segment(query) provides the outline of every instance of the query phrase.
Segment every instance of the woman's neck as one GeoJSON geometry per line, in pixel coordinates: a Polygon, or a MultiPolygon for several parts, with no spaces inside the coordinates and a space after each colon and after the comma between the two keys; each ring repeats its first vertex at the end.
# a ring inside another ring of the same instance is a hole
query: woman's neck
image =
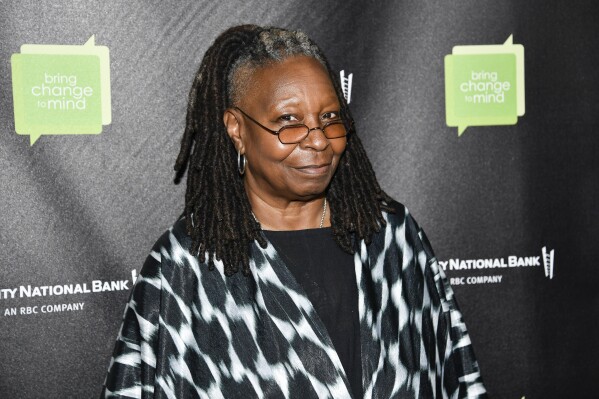
{"type": "Polygon", "coordinates": [[[264,230],[299,230],[322,227],[326,227],[330,226],[330,214],[328,204],[325,204],[325,199],[324,195],[306,201],[296,200],[290,200],[262,195],[251,190],[246,190],[251,207],[255,217],[258,221],[264,230]]]}

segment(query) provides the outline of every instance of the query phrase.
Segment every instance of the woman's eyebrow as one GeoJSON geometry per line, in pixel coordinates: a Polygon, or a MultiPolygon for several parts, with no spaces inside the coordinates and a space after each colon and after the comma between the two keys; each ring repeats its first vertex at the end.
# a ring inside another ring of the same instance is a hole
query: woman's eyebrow
{"type": "MultiPolygon", "coordinates": [[[[285,98],[273,100],[271,105],[267,106],[265,110],[275,112],[281,108],[287,106],[299,106],[303,103],[297,97],[293,96],[290,96],[285,98]]],[[[341,105],[338,100],[337,96],[333,97],[331,96],[321,101],[321,104],[325,104],[322,108],[335,107],[339,108],[341,105]]]]}

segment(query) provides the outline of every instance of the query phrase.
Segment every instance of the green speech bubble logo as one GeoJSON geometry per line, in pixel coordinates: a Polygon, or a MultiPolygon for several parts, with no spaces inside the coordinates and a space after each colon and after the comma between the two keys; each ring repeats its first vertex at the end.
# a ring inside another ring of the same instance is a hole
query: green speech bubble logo
{"type": "Polygon", "coordinates": [[[13,54],[11,58],[15,123],[15,131],[21,135],[30,135],[30,144],[33,145],[41,135],[62,134],[100,134],[103,126],[111,123],[111,107],[109,53],[107,46],[95,46],[93,35],[83,46],[69,45],[21,45],[21,54],[13,54]]]}
{"type": "Polygon", "coordinates": [[[518,117],[524,115],[525,111],[524,78],[524,49],[522,45],[513,43],[512,34],[503,45],[454,46],[452,54],[445,57],[446,122],[449,127],[457,127],[460,137],[468,126],[512,125],[517,123],[518,117]]]}

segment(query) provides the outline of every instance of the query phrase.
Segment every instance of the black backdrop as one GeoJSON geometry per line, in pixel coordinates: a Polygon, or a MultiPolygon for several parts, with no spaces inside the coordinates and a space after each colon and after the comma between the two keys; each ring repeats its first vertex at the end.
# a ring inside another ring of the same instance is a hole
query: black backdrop
{"type": "Polygon", "coordinates": [[[409,208],[428,235],[440,261],[540,256],[542,246],[554,251],[554,278],[545,277],[542,266],[448,271],[455,290],[469,328],[488,391],[495,398],[599,398],[599,289],[598,174],[599,82],[599,5],[590,1],[454,1],[346,1],[340,2],[209,1],[47,2],[0,0],[0,291],[0,370],[0,398],[97,397],[105,374],[127,295],[127,289],[57,296],[11,297],[8,291],[19,287],[75,284],[132,279],[132,269],[139,270],[152,244],[182,211],[184,187],[172,185],[172,169],[183,127],[188,89],[205,50],[224,28],[243,22],[303,29],[321,45],[335,69],[353,75],[351,107],[361,137],[384,189],[409,208]],[[15,134],[10,58],[24,44],[83,44],[94,33],[97,44],[109,47],[112,96],[112,121],[99,135],[43,136],[31,147],[27,136],[15,134]],[[469,127],[461,137],[446,125],[443,58],[457,45],[502,44],[510,34],[525,48],[526,114],[513,126],[469,127]],[[22,314],[20,309],[82,302],[83,309],[48,313],[22,314]],[[477,283],[476,276],[502,275],[501,283],[477,283]]]}

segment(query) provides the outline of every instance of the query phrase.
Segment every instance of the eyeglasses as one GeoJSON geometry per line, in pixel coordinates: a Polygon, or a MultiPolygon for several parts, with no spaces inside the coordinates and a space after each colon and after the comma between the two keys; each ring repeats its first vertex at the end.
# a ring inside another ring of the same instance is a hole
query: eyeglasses
{"type": "Polygon", "coordinates": [[[276,135],[282,144],[293,144],[301,142],[303,140],[309,135],[310,131],[319,129],[322,130],[326,138],[331,139],[341,138],[346,136],[348,131],[347,127],[342,119],[334,120],[326,123],[321,127],[310,128],[304,124],[296,124],[284,126],[277,131],[268,128],[250,116],[238,107],[232,107],[239,111],[250,120],[271,134],[276,135]]]}

